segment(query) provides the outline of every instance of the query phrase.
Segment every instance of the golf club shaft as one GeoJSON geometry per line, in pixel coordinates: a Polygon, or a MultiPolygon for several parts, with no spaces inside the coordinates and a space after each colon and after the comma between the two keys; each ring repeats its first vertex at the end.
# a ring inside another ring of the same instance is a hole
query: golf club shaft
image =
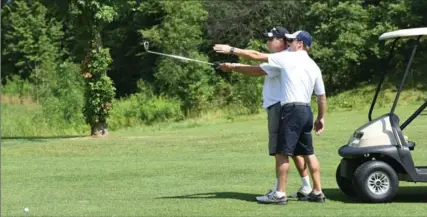
{"type": "Polygon", "coordinates": [[[189,58],[176,55],[167,54],[151,51],[147,48],[149,48],[148,42],[144,42],[144,47],[147,53],[148,52],[154,54],[165,56],[173,58],[187,61],[191,61],[200,63],[204,64],[213,65],[215,64],[209,62],[203,61],[198,60],[189,58]]]}

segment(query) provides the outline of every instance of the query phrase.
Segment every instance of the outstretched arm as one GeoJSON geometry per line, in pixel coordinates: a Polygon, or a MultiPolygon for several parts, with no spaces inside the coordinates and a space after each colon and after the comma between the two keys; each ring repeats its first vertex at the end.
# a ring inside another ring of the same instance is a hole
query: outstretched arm
{"type": "Polygon", "coordinates": [[[231,63],[223,63],[222,65],[221,63],[219,67],[222,71],[227,72],[233,72],[233,71],[242,73],[251,76],[266,76],[271,77],[269,78],[275,77],[281,74],[281,68],[276,66],[265,63],[259,65],[246,65],[231,63]]]}
{"type": "Polygon", "coordinates": [[[231,46],[223,44],[217,44],[214,46],[214,50],[218,53],[232,54],[246,58],[252,60],[264,61],[268,61],[268,54],[259,52],[254,50],[249,50],[231,47],[231,46]]]}
{"type": "Polygon", "coordinates": [[[220,65],[220,69],[225,72],[238,72],[251,76],[264,76],[268,74],[260,68],[262,67],[255,65],[248,65],[229,63],[224,63],[220,65]]]}

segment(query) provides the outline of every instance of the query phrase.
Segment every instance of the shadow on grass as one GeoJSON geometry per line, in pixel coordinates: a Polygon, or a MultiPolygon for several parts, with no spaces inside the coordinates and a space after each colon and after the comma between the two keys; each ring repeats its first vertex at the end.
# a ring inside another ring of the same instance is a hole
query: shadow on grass
{"type": "MultiPolygon", "coordinates": [[[[397,194],[392,201],[392,202],[399,203],[426,203],[427,201],[427,186],[416,186],[406,187],[404,186],[399,188],[399,190],[397,194]]],[[[338,189],[328,188],[322,190],[327,198],[327,200],[336,201],[347,203],[364,203],[356,198],[353,198],[346,195],[337,188],[338,189]]]]}
{"type": "MultiPolygon", "coordinates": [[[[256,202],[255,196],[259,196],[259,194],[255,194],[235,192],[211,192],[207,193],[191,194],[178,196],[160,197],[155,199],[233,199],[251,202],[256,202]]],[[[392,202],[403,203],[427,203],[427,186],[420,186],[418,187],[400,187],[398,194],[395,197],[392,202]]],[[[336,201],[346,203],[364,203],[359,200],[355,198],[351,198],[343,193],[337,188],[327,188],[323,190],[328,200],[332,201],[336,201]]]]}
{"type": "Polygon", "coordinates": [[[69,135],[65,135],[63,136],[14,136],[8,137],[10,136],[1,137],[2,140],[22,140],[37,141],[49,139],[63,139],[72,138],[76,138],[89,137],[86,135],[73,135],[67,136],[69,135]]]}
{"type": "Polygon", "coordinates": [[[256,202],[255,197],[260,195],[258,194],[243,193],[237,192],[211,192],[209,193],[205,193],[193,194],[178,196],[163,197],[157,198],[155,199],[233,199],[251,202],[256,202]]]}

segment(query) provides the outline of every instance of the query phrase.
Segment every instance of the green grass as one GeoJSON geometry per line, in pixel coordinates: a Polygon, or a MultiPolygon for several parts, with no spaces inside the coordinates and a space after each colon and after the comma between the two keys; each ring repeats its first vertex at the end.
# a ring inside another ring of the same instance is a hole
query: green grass
{"type": "MultiPolygon", "coordinates": [[[[111,132],[109,138],[96,139],[87,137],[64,138],[30,137],[23,139],[6,139],[2,141],[1,165],[2,201],[1,216],[24,215],[23,208],[29,207],[31,216],[363,216],[424,216],[426,208],[427,184],[401,183],[402,187],[393,204],[364,204],[356,203],[344,196],[338,189],[334,178],[336,167],[340,159],[337,153],[338,148],[346,142],[353,130],[367,120],[367,111],[330,112],[327,117],[326,130],[321,136],[315,138],[315,147],[321,163],[323,187],[328,200],[325,204],[290,201],[287,206],[260,205],[254,201],[254,197],[264,193],[274,184],[273,159],[267,155],[266,115],[260,115],[252,119],[238,121],[230,123],[216,123],[191,127],[177,124],[167,128],[136,128],[111,132]]],[[[427,146],[425,142],[427,127],[427,115],[422,115],[406,129],[408,138],[418,142],[413,156],[417,165],[427,165],[427,146]]],[[[288,186],[289,192],[299,188],[300,180],[292,164],[288,186]]],[[[397,111],[403,120],[414,110],[415,106],[400,106],[397,111]]],[[[382,110],[375,113],[377,115],[386,111],[382,110]]]]}

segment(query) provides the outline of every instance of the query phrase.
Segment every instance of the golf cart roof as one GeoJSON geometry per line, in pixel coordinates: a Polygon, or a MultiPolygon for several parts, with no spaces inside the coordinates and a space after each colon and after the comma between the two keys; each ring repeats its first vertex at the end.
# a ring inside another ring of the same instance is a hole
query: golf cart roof
{"type": "Polygon", "coordinates": [[[421,35],[423,35],[422,38],[427,38],[427,27],[422,27],[424,28],[417,28],[405,29],[389,32],[382,34],[379,38],[379,40],[393,39],[396,38],[415,38],[421,35]]]}

